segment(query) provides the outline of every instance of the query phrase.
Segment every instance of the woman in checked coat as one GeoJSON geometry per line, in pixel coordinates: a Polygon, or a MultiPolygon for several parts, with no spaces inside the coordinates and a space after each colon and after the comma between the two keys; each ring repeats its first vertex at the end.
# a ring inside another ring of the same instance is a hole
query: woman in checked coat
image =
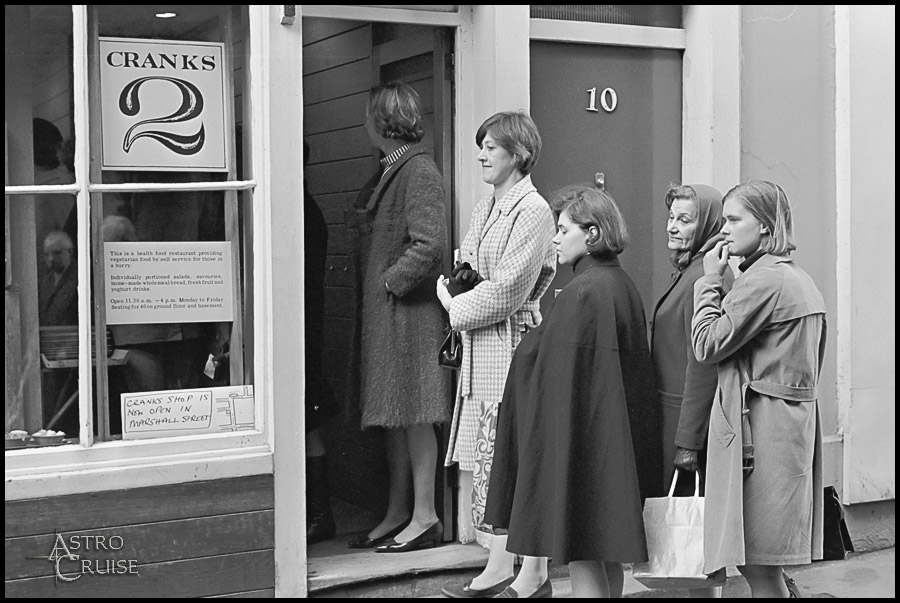
{"type": "MultiPolygon", "coordinates": [[[[505,551],[506,535],[496,535],[483,519],[492,462],[499,404],[513,354],[523,335],[540,323],[539,301],[555,274],[556,260],[552,241],[555,231],[555,221],[548,203],[536,190],[529,175],[539,157],[541,142],[537,128],[529,116],[521,112],[501,112],[487,119],[479,128],[475,138],[484,181],[494,186],[494,191],[477,204],[461,248],[461,261],[469,264],[482,280],[470,290],[452,296],[442,278],[437,281],[437,294],[449,314],[451,326],[462,332],[463,357],[457,403],[455,407],[446,464],[459,463],[461,471],[472,473],[472,510],[477,539],[484,544],[491,540],[489,561],[483,573],[466,585],[448,585],[443,592],[453,598],[487,597],[501,592],[511,581],[515,556],[505,551]]],[[[535,565],[535,571],[547,573],[544,560],[535,565]]],[[[522,569],[527,575],[530,560],[522,569]]]]}

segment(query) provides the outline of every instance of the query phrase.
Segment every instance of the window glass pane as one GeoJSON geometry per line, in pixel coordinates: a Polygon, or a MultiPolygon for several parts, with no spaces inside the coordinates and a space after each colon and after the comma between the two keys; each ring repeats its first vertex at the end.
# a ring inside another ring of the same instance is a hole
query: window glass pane
{"type": "MultiPolygon", "coordinates": [[[[234,337],[246,337],[246,328],[235,329],[235,321],[243,322],[241,239],[237,226],[241,223],[236,193],[213,192],[131,193],[104,196],[104,206],[110,211],[103,220],[104,255],[106,318],[117,355],[123,357],[123,364],[109,363],[110,418],[112,434],[121,433],[119,405],[121,394],[243,385],[253,385],[250,376],[244,377],[242,347],[234,337]]],[[[209,174],[142,174],[132,176],[137,181],[180,182],[217,177],[209,174]]]]}
{"type": "Polygon", "coordinates": [[[530,5],[530,16],[534,18],[616,24],[677,28],[682,28],[682,5],[530,5]]]}
{"type": "Polygon", "coordinates": [[[73,133],[72,46],[72,5],[5,5],[6,51],[5,71],[6,83],[6,126],[7,164],[6,185],[51,184],[72,181],[72,137],[73,133]],[[40,119],[34,126],[34,141],[31,126],[34,119],[40,119]]]}
{"type": "MultiPolygon", "coordinates": [[[[127,182],[134,171],[221,173],[234,180],[236,174],[232,150],[234,130],[241,122],[244,23],[243,10],[232,6],[177,5],[168,13],[160,13],[158,5],[103,6],[96,8],[99,21],[99,76],[101,93],[92,95],[95,116],[103,122],[103,132],[95,142],[102,147],[102,182],[111,183],[127,182]],[[175,15],[161,19],[157,14],[175,15]]],[[[241,148],[233,150],[239,158],[241,148]]]]}
{"type": "Polygon", "coordinates": [[[97,321],[107,325],[114,350],[105,362],[107,397],[96,408],[108,422],[111,438],[182,436],[184,422],[197,428],[211,409],[207,402],[199,408],[188,403],[157,411],[155,399],[188,399],[212,391],[215,400],[208,423],[217,431],[253,428],[253,400],[241,399],[252,385],[252,341],[250,249],[251,192],[188,190],[194,184],[244,180],[242,132],[247,17],[245,7],[181,5],[174,7],[175,17],[161,19],[152,6],[97,6],[94,11],[99,21],[100,89],[91,91],[92,115],[108,133],[115,122],[120,129],[111,140],[95,134],[91,143],[101,148],[92,155],[91,175],[104,183],[154,187],[163,186],[171,190],[92,193],[92,212],[101,226],[93,253],[100,255],[94,288],[100,310],[97,321]],[[201,155],[211,149],[216,166],[210,167],[201,155]],[[108,91],[103,84],[111,81],[117,82],[108,91]],[[134,110],[124,110],[124,98],[134,110]],[[185,408],[193,409],[186,421],[185,408]]]}
{"type": "MultiPolygon", "coordinates": [[[[64,408],[77,406],[78,378],[78,297],[75,197],[71,194],[47,192],[5,196],[6,341],[5,348],[6,407],[5,431],[38,432],[42,429],[60,429],[54,419],[64,408]]],[[[73,95],[72,76],[72,5],[5,5],[6,38],[5,185],[62,185],[74,183],[73,95]]],[[[26,441],[29,448],[38,444],[34,440],[26,441]]]]}

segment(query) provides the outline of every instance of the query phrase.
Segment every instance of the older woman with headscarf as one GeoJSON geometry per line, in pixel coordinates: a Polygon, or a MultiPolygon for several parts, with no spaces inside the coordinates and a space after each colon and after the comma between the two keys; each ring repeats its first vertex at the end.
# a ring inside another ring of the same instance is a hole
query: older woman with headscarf
{"type": "MultiPolygon", "coordinates": [[[[712,186],[698,185],[673,185],[667,192],[665,198],[668,214],[666,229],[671,260],[676,270],[668,287],[656,303],[651,324],[650,340],[659,398],[663,411],[663,454],[664,467],[673,462],[676,468],[687,472],[700,471],[703,478],[708,421],[718,378],[715,367],[700,364],[693,353],[691,341],[691,322],[694,310],[694,282],[704,274],[703,255],[723,238],[720,233],[722,222],[722,194],[712,186]]],[[[694,476],[680,476],[678,493],[693,492],[694,476]]],[[[726,270],[723,280],[726,291],[730,289],[734,276],[726,270]]],[[[666,470],[666,477],[673,475],[666,470]]]]}

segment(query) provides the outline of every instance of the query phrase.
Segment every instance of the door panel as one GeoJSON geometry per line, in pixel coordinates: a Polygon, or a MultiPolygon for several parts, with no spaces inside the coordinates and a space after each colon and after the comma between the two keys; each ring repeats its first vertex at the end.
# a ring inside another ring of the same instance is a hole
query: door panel
{"type": "MultiPolygon", "coordinates": [[[[326,267],[323,365],[326,377],[344,406],[344,416],[328,421],[321,430],[328,453],[331,495],[345,503],[336,509],[338,532],[352,532],[370,528],[382,519],[386,506],[388,478],[382,429],[359,430],[359,409],[346,405],[348,387],[347,360],[350,356],[352,319],[356,311],[355,278],[349,259],[349,243],[344,215],[365,183],[378,170],[380,153],[372,148],[364,127],[365,108],[371,86],[397,80],[407,82],[421,95],[427,132],[423,144],[430,149],[445,179],[447,215],[452,215],[450,185],[452,177],[450,84],[453,80],[447,57],[452,51],[452,30],[411,25],[307,18],[303,20],[304,134],[310,146],[310,159],[305,171],[308,187],[322,210],[328,225],[328,255],[326,267]]],[[[448,540],[452,535],[453,525],[451,476],[440,463],[436,470],[436,497],[448,540]]],[[[444,264],[450,268],[449,249],[444,264]]]]}
{"type": "MultiPolygon", "coordinates": [[[[532,42],[531,47],[531,113],[540,131],[543,144],[541,156],[533,172],[533,182],[547,199],[561,186],[578,183],[592,183],[597,172],[605,174],[605,188],[623,211],[631,241],[620,257],[623,266],[638,286],[646,308],[651,308],[664,289],[672,269],[667,256],[664,228],[667,213],[663,200],[669,182],[680,180],[681,168],[682,63],[681,51],[543,42],[532,42]],[[590,91],[593,87],[595,91],[592,108],[590,91]]],[[[546,312],[556,291],[571,280],[571,269],[562,267],[542,300],[542,312],[546,312]]]]}

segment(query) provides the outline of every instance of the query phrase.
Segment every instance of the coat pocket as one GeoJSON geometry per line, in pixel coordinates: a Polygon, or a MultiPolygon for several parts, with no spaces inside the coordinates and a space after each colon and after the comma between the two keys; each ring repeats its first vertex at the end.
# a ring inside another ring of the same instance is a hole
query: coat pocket
{"type": "Polygon", "coordinates": [[[720,445],[726,448],[729,447],[735,438],[736,433],[729,422],[722,405],[722,397],[721,390],[717,388],[710,418],[710,435],[716,438],[720,445]]]}

